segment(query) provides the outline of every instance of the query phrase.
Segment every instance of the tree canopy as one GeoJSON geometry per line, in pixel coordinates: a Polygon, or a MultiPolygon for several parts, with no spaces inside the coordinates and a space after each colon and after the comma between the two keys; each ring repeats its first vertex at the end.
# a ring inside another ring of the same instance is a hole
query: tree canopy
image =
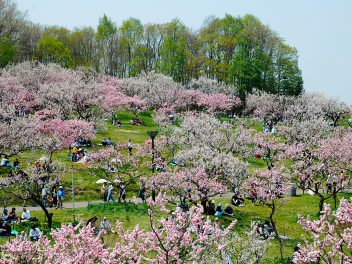
{"type": "Polygon", "coordinates": [[[296,49],[290,46],[274,31],[253,15],[248,15],[235,17],[229,14],[222,18],[212,17],[207,18],[201,28],[197,29],[188,28],[179,18],[163,24],[150,23],[144,25],[138,18],[128,18],[119,25],[115,24],[112,18],[103,15],[100,19],[97,28],[83,27],[70,30],[63,27],[44,25],[36,25],[26,20],[26,14],[18,10],[16,4],[11,1],[0,0],[0,46],[2,47],[0,67],[4,67],[11,62],[16,63],[31,59],[45,63],[54,62],[66,67],[78,68],[82,66],[91,67],[100,72],[121,78],[134,77],[143,72],[155,71],[172,77],[175,81],[185,84],[202,76],[237,87],[240,99],[244,100],[247,93],[251,93],[253,89],[274,93],[289,95],[299,95],[303,90],[303,83],[300,69],[298,65],[298,54],[296,49]]]}

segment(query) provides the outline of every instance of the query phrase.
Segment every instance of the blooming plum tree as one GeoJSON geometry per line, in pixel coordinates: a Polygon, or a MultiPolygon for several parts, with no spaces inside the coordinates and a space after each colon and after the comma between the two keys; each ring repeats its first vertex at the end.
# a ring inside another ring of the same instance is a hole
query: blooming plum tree
{"type": "Polygon", "coordinates": [[[299,218],[299,222],[302,226],[309,234],[311,238],[309,240],[304,238],[305,245],[300,247],[297,252],[294,253],[293,259],[293,263],[297,264],[312,263],[329,263],[333,264],[342,263],[351,263],[352,261],[351,249],[352,204],[345,199],[342,199],[336,212],[332,212],[330,206],[325,204],[322,214],[318,220],[312,220],[301,217],[299,218]]]}

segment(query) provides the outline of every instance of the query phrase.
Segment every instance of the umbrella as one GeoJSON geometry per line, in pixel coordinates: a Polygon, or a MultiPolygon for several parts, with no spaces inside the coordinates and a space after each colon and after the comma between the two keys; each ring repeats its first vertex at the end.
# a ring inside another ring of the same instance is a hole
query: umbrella
{"type": "Polygon", "coordinates": [[[121,162],[121,160],[119,159],[112,159],[111,162],[116,164],[120,164],[121,162]]]}
{"type": "Polygon", "coordinates": [[[39,158],[38,161],[40,162],[44,162],[49,160],[48,157],[43,156],[39,158]]]}
{"type": "Polygon", "coordinates": [[[102,184],[107,182],[108,181],[104,179],[100,179],[95,183],[100,184],[102,184]]]}

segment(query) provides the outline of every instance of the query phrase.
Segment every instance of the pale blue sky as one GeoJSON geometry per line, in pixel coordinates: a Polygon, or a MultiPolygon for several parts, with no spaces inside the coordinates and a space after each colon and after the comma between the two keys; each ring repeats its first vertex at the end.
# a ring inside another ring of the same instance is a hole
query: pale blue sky
{"type": "Polygon", "coordinates": [[[42,24],[59,25],[71,28],[83,26],[91,26],[96,27],[100,17],[105,13],[118,24],[131,16],[140,19],[143,23],[154,22],[162,23],[178,17],[189,27],[197,29],[201,26],[205,18],[211,15],[222,17],[226,13],[236,16],[250,13],[258,17],[264,24],[268,24],[276,31],[291,45],[297,48],[300,56],[299,60],[303,75],[305,90],[320,91],[337,97],[352,105],[352,90],[350,79],[352,75],[352,68],[350,64],[352,60],[352,0],[228,0],[117,0],[17,0],[18,5],[21,10],[28,10],[29,18],[34,22],[42,24]]]}

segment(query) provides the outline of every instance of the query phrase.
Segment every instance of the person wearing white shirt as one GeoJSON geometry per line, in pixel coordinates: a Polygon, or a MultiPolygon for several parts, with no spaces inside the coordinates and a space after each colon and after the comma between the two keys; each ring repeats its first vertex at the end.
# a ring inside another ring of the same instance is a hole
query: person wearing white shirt
{"type": "Polygon", "coordinates": [[[21,220],[27,221],[31,220],[31,216],[29,211],[25,208],[23,208],[23,212],[21,216],[21,220]]]}
{"type": "Polygon", "coordinates": [[[0,165],[1,166],[6,166],[9,162],[8,158],[5,156],[6,157],[2,158],[0,165]]]}
{"type": "Polygon", "coordinates": [[[105,231],[104,232],[108,233],[108,234],[112,231],[111,229],[111,225],[107,219],[108,218],[104,217],[100,224],[101,229],[105,231]]]}
{"type": "Polygon", "coordinates": [[[39,239],[41,236],[41,231],[38,229],[40,228],[38,228],[33,225],[32,228],[29,233],[30,240],[35,241],[39,240],[39,239]]]}

